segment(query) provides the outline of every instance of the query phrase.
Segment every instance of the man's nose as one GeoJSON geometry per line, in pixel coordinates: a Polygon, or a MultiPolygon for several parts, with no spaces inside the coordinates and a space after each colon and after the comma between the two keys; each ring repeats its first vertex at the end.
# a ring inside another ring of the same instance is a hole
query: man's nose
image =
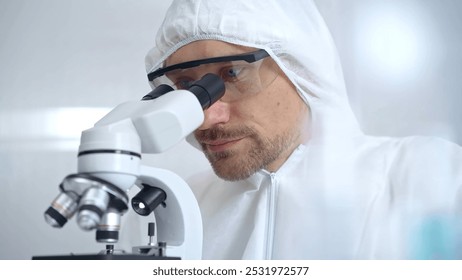
{"type": "Polygon", "coordinates": [[[202,125],[197,129],[201,130],[205,130],[210,128],[218,124],[223,124],[229,121],[230,115],[229,104],[221,101],[220,100],[216,102],[210,107],[204,111],[204,121],[202,125]]]}

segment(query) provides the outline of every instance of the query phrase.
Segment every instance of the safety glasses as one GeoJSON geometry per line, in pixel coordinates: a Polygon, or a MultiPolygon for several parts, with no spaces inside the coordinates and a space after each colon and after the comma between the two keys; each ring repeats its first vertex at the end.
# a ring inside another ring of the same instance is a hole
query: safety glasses
{"type": "Polygon", "coordinates": [[[208,73],[213,73],[221,77],[225,84],[226,88],[226,92],[221,101],[230,102],[235,101],[260,92],[273,82],[278,75],[278,67],[265,50],[261,49],[252,52],[236,55],[209,58],[185,62],[158,69],[148,74],[148,79],[156,86],[163,84],[167,84],[176,89],[187,89],[194,81],[198,80],[204,75],[208,73]]]}

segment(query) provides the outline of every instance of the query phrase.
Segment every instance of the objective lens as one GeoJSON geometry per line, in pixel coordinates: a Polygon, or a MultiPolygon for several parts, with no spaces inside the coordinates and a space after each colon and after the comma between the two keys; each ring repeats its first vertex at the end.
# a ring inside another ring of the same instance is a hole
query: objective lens
{"type": "Polygon", "coordinates": [[[108,205],[109,201],[109,196],[107,192],[100,188],[89,188],[82,197],[80,203],[78,216],[77,221],[80,227],[84,230],[91,230],[97,227],[100,222],[103,215],[108,205]]]}
{"type": "Polygon", "coordinates": [[[104,215],[101,222],[98,226],[96,233],[96,238],[97,242],[104,243],[113,243],[117,242],[119,238],[119,234],[121,219],[121,214],[117,210],[110,208],[104,215]]]}
{"type": "Polygon", "coordinates": [[[50,207],[48,208],[44,214],[46,222],[53,227],[61,228],[73,215],[77,209],[77,204],[76,200],[70,195],[66,193],[62,192],[55,198],[50,207]]]}

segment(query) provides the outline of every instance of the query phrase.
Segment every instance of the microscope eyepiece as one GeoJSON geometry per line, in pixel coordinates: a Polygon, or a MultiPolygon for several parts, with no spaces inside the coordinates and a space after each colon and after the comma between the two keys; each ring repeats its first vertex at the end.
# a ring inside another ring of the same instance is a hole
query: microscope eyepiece
{"type": "Polygon", "coordinates": [[[143,101],[148,100],[152,100],[157,98],[169,92],[175,90],[170,86],[165,84],[161,84],[143,97],[142,99],[143,101]]]}
{"type": "Polygon", "coordinates": [[[221,98],[222,98],[225,92],[225,85],[222,79],[218,76],[209,72],[208,74],[204,75],[201,79],[194,83],[188,90],[196,96],[204,110],[210,107],[210,106],[221,98]]]}

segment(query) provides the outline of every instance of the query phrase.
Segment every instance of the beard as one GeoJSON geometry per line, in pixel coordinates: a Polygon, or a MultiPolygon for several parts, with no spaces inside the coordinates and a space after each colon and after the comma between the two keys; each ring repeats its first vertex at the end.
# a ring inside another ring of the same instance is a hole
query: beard
{"type": "Polygon", "coordinates": [[[200,144],[205,155],[209,161],[216,175],[225,180],[230,181],[236,181],[246,179],[261,169],[264,169],[272,163],[288,152],[291,153],[294,145],[296,140],[300,134],[295,131],[288,129],[279,134],[268,137],[261,136],[257,131],[250,127],[242,126],[230,129],[226,129],[220,126],[217,126],[209,129],[195,132],[196,139],[200,144]],[[239,147],[233,146],[225,151],[213,152],[208,150],[204,141],[214,141],[222,139],[242,139],[239,143],[235,144],[239,147]]]}

